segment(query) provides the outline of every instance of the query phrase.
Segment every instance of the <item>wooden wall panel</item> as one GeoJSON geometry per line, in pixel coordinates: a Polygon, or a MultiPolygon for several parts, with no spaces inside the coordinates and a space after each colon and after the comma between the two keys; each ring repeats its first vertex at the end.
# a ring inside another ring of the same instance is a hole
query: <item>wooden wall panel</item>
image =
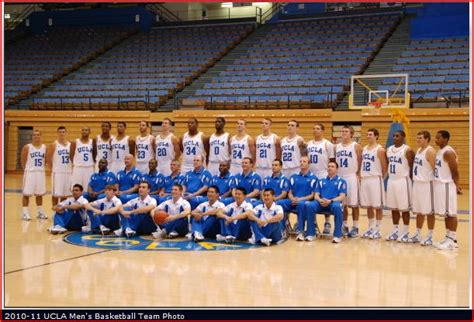
{"type": "MultiPolygon", "coordinates": [[[[65,125],[68,129],[69,139],[79,138],[81,126],[85,125],[90,126],[94,136],[100,133],[100,125],[103,120],[110,121],[113,126],[112,133],[115,133],[115,125],[117,121],[125,121],[128,125],[128,134],[133,136],[138,135],[138,123],[143,120],[159,124],[166,116],[175,122],[174,132],[180,137],[187,129],[187,120],[191,117],[198,117],[200,130],[209,135],[214,132],[214,122],[217,115],[225,118],[227,123],[226,130],[231,133],[235,133],[235,122],[240,118],[246,119],[248,123],[248,133],[254,136],[261,132],[261,120],[265,117],[270,117],[273,121],[273,131],[282,137],[287,133],[287,122],[292,119],[300,121],[300,128],[299,133],[307,140],[312,138],[312,128],[315,122],[322,122],[326,128],[326,137],[332,138],[333,122],[361,123],[361,143],[366,144],[365,135],[368,128],[374,127],[380,130],[380,142],[384,145],[392,121],[390,111],[379,109],[377,110],[335,112],[331,110],[237,110],[233,111],[181,110],[165,113],[152,113],[145,111],[19,111],[9,110],[5,112],[6,132],[8,139],[5,145],[7,171],[15,171],[16,163],[16,152],[18,148],[18,126],[31,126],[43,132],[43,141],[50,144],[56,137],[56,130],[59,125],[65,125]]],[[[451,145],[458,151],[462,185],[467,188],[469,184],[469,153],[470,149],[469,132],[469,110],[464,108],[454,108],[450,109],[412,109],[404,111],[410,120],[409,135],[413,146],[416,145],[416,133],[422,129],[430,131],[433,137],[439,129],[447,129],[451,134],[451,145]]],[[[339,133],[333,135],[338,137],[339,133]]]]}

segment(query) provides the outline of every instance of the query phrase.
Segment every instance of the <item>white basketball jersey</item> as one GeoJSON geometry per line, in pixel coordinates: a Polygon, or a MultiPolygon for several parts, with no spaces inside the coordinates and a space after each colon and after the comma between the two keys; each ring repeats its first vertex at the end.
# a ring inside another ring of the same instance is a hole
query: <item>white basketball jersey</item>
{"type": "Polygon", "coordinates": [[[336,145],[336,160],[339,166],[338,175],[342,176],[346,176],[356,174],[358,170],[357,154],[355,148],[356,142],[353,142],[346,146],[341,143],[336,145]]]}
{"type": "Polygon", "coordinates": [[[37,148],[32,144],[28,144],[28,154],[25,167],[25,171],[45,171],[45,161],[46,147],[43,143],[39,148],[37,148]]]}
{"type": "Polygon", "coordinates": [[[413,174],[413,181],[429,182],[434,179],[433,170],[426,157],[426,153],[429,149],[433,149],[433,147],[429,146],[422,151],[421,152],[421,148],[418,149],[414,159],[413,174]]]}
{"type": "Polygon", "coordinates": [[[291,169],[295,168],[300,167],[300,163],[301,153],[298,143],[299,140],[304,140],[298,135],[293,138],[286,137],[282,139],[281,143],[282,157],[281,155],[283,165],[282,168],[285,169],[291,169]]]}
{"type": "Polygon", "coordinates": [[[362,160],[361,177],[378,176],[382,176],[382,167],[381,162],[377,154],[378,150],[382,147],[378,144],[374,149],[368,149],[368,146],[364,146],[362,154],[362,160]]]}
{"type": "Polygon", "coordinates": [[[96,140],[97,154],[96,160],[97,162],[102,159],[103,159],[107,160],[108,164],[109,166],[112,160],[112,155],[111,140],[115,137],[113,136],[112,136],[106,141],[102,139],[100,135],[98,135],[96,140]]]}
{"type": "Polygon", "coordinates": [[[183,148],[183,165],[193,166],[193,158],[198,155],[202,155],[205,161],[206,154],[203,143],[202,139],[203,133],[201,132],[191,137],[187,131],[183,137],[183,142],[182,140],[183,148]]]}
{"type": "Polygon", "coordinates": [[[266,137],[262,135],[257,136],[256,143],[256,157],[257,161],[256,164],[258,168],[271,168],[272,161],[276,158],[276,148],[275,143],[276,139],[276,135],[273,133],[266,137]]]}
{"type": "Polygon", "coordinates": [[[136,139],[136,162],[139,163],[144,163],[148,164],[149,160],[152,159],[153,155],[152,156],[153,151],[152,146],[151,135],[149,135],[145,137],[137,136],[136,139]]]}
{"type": "Polygon", "coordinates": [[[173,134],[170,133],[167,137],[163,138],[159,135],[156,136],[155,141],[156,150],[155,153],[158,163],[162,162],[163,163],[168,162],[174,160],[175,156],[174,146],[173,145],[172,138],[173,134]]]}
{"type": "Polygon", "coordinates": [[[57,173],[71,173],[72,169],[70,157],[70,147],[71,143],[67,142],[65,146],[56,141],[55,142],[55,150],[53,155],[52,166],[52,172],[57,173]]]}
{"type": "Polygon", "coordinates": [[[437,152],[436,157],[434,175],[434,180],[440,182],[444,183],[448,183],[453,182],[452,175],[451,171],[448,164],[449,163],[444,160],[444,153],[448,151],[452,151],[456,156],[456,161],[457,159],[457,155],[453,148],[451,146],[447,145],[445,147],[441,149],[437,152]]]}
{"type": "Polygon", "coordinates": [[[86,167],[93,166],[94,164],[93,156],[92,152],[93,148],[93,142],[91,138],[87,143],[82,143],[80,139],[76,139],[76,147],[73,162],[74,166],[82,167],[86,167]]]}
{"type": "Polygon", "coordinates": [[[216,162],[220,163],[222,162],[226,162],[230,160],[229,149],[229,143],[228,139],[229,137],[229,133],[225,133],[219,136],[218,137],[215,133],[211,135],[209,143],[210,148],[209,149],[209,162],[216,162]]]}
{"type": "Polygon", "coordinates": [[[408,161],[406,157],[406,153],[408,146],[404,144],[398,148],[393,145],[389,147],[387,151],[388,165],[388,170],[389,178],[396,179],[410,176],[410,167],[408,161]]]}
{"type": "Polygon", "coordinates": [[[119,140],[115,137],[113,137],[111,141],[112,153],[112,162],[123,163],[125,155],[130,153],[129,140],[129,136],[125,136],[125,137],[120,140],[119,140]]]}
{"type": "Polygon", "coordinates": [[[243,158],[247,157],[251,157],[250,149],[248,144],[248,140],[249,136],[245,135],[242,139],[239,140],[235,134],[231,139],[231,163],[241,165],[243,158]]]}
{"type": "Polygon", "coordinates": [[[317,173],[327,172],[328,163],[331,158],[334,158],[334,146],[329,140],[325,139],[317,141],[313,140],[309,141],[307,145],[307,153],[310,163],[309,167],[311,172],[316,175],[317,173]]]}

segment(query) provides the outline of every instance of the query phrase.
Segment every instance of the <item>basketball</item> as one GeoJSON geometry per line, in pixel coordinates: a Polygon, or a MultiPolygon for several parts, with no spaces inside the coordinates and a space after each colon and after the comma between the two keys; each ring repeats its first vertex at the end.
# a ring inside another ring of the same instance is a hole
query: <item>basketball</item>
{"type": "Polygon", "coordinates": [[[153,216],[153,219],[155,223],[159,225],[163,225],[165,222],[165,220],[169,215],[166,211],[162,210],[158,210],[157,212],[156,210],[153,216]]]}

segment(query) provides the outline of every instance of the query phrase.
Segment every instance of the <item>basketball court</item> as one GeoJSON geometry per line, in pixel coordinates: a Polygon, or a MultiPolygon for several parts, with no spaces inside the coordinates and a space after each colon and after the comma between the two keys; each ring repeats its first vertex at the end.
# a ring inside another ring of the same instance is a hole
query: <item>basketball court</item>
{"type": "MultiPolygon", "coordinates": [[[[458,241],[460,246],[457,251],[439,251],[434,248],[388,242],[384,240],[345,239],[341,244],[332,244],[330,240],[318,239],[315,243],[297,242],[293,238],[280,245],[268,247],[234,247],[218,251],[215,240],[201,246],[191,245],[152,245],[149,235],[134,244],[147,243],[149,249],[133,247],[123,238],[107,237],[104,246],[97,245],[103,239],[99,236],[85,235],[74,240],[88,238],[94,247],[77,246],[64,241],[64,235],[51,235],[45,231],[51,224],[51,218],[44,220],[33,219],[28,222],[21,220],[21,175],[6,174],[5,186],[5,307],[16,307],[468,307],[470,302],[470,229],[468,200],[470,192],[466,190],[459,198],[459,213],[458,241]],[[191,251],[185,247],[198,249],[191,251]]],[[[434,236],[436,241],[442,240],[445,223],[437,218],[434,236]]],[[[385,211],[382,229],[384,237],[391,231],[390,213],[385,211]]],[[[365,229],[368,217],[362,212],[360,229],[365,229]]],[[[51,200],[48,194],[45,200],[45,209],[49,209],[51,200]]],[[[33,215],[34,201],[30,200],[30,208],[33,215]]],[[[410,227],[413,233],[414,225],[413,218],[410,227]]],[[[318,218],[321,227],[324,218],[318,218]]]]}

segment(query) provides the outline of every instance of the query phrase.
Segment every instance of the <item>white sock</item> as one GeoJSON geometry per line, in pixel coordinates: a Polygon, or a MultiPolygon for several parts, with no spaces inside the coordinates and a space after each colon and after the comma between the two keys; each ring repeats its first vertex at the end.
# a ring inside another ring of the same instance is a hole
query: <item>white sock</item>
{"type": "Polygon", "coordinates": [[[376,231],[380,231],[382,220],[376,220],[376,231]]]}
{"type": "Polygon", "coordinates": [[[369,229],[374,228],[375,224],[375,219],[369,219],[369,229]]]}
{"type": "Polygon", "coordinates": [[[426,237],[432,237],[433,231],[434,230],[428,230],[428,236],[426,237]]]}
{"type": "Polygon", "coordinates": [[[25,214],[29,212],[28,209],[28,207],[22,207],[23,214],[24,212],[25,214]]]}
{"type": "Polygon", "coordinates": [[[357,228],[359,228],[359,221],[357,220],[353,220],[353,226],[357,228]]]}
{"type": "Polygon", "coordinates": [[[406,234],[409,230],[409,225],[403,225],[403,234],[406,234]]]}
{"type": "Polygon", "coordinates": [[[38,212],[45,214],[43,213],[45,213],[44,210],[43,206],[37,206],[38,212]]]}
{"type": "Polygon", "coordinates": [[[421,231],[421,228],[416,228],[416,235],[420,235],[421,231]]]}
{"type": "Polygon", "coordinates": [[[343,225],[344,227],[348,227],[347,221],[343,221],[343,225]]]}
{"type": "Polygon", "coordinates": [[[456,240],[456,232],[454,231],[449,231],[449,235],[448,235],[451,239],[456,240]]]}
{"type": "Polygon", "coordinates": [[[395,225],[394,223],[393,227],[394,231],[397,231],[398,233],[399,229],[399,225],[397,224],[395,225]]]}
{"type": "Polygon", "coordinates": [[[448,229],[446,229],[446,236],[450,236],[450,230],[448,229]]]}

